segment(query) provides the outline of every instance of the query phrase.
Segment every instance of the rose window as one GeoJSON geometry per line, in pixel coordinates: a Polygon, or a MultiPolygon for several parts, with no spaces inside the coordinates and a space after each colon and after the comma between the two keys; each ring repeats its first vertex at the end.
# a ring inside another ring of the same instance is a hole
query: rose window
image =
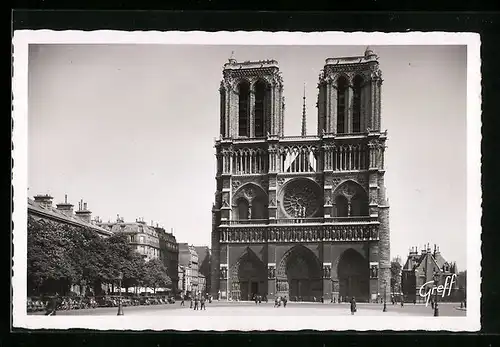
{"type": "Polygon", "coordinates": [[[295,218],[304,218],[313,216],[317,211],[319,207],[320,196],[314,186],[314,183],[302,180],[291,183],[285,190],[283,198],[283,208],[290,217],[295,218]]]}

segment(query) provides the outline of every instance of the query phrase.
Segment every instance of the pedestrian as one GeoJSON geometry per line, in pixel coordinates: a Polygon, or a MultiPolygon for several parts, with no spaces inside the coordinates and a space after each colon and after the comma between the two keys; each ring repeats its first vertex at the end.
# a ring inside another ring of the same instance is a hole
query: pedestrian
{"type": "Polygon", "coordinates": [[[194,310],[198,310],[198,305],[199,303],[197,295],[194,300],[194,310]]]}
{"type": "Polygon", "coordinates": [[[357,311],[355,298],[354,296],[351,298],[350,305],[351,314],[354,315],[354,313],[357,311]]]}
{"type": "Polygon", "coordinates": [[[219,289],[217,296],[217,300],[220,301],[221,293],[219,289]]]}
{"type": "Polygon", "coordinates": [[[180,306],[185,306],[185,299],[184,295],[181,295],[181,301],[180,306]]]}
{"type": "Polygon", "coordinates": [[[45,315],[56,315],[57,307],[59,303],[58,293],[56,291],[56,294],[52,297],[49,300],[46,307],[46,311],[45,315]]]}
{"type": "Polygon", "coordinates": [[[283,297],[283,307],[286,308],[287,300],[287,298],[285,297],[283,297]]]}
{"type": "Polygon", "coordinates": [[[206,300],[204,296],[202,296],[201,299],[201,306],[200,310],[206,310],[205,301],[206,300]]]}
{"type": "Polygon", "coordinates": [[[263,303],[262,302],[262,296],[260,295],[259,294],[258,299],[259,304],[263,303]]]}
{"type": "Polygon", "coordinates": [[[194,301],[192,296],[189,297],[190,301],[190,309],[193,308],[194,301]]]}
{"type": "Polygon", "coordinates": [[[404,305],[404,301],[402,298],[401,303],[401,307],[405,306],[404,305]]]}

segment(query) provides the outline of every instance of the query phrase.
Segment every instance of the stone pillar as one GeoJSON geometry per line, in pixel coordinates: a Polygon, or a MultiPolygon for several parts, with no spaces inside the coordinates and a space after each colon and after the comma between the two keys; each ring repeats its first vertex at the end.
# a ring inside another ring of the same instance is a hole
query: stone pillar
{"type": "Polygon", "coordinates": [[[331,276],[331,263],[324,263],[323,266],[323,294],[324,302],[326,303],[331,301],[332,300],[333,292],[333,282],[331,276]]]}
{"type": "Polygon", "coordinates": [[[364,81],[361,88],[360,107],[360,131],[363,132],[365,131],[367,127],[366,118],[366,111],[367,113],[366,106],[366,85],[364,81]]]}
{"type": "Polygon", "coordinates": [[[378,76],[375,83],[375,93],[376,97],[375,106],[374,125],[376,130],[380,131],[381,129],[381,91],[382,79],[378,76]]]}
{"type": "Polygon", "coordinates": [[[347,89],[346,108],[347,109],[346,116],[346,132],[348,133],[352,133],[353,131],[353,109],[354,93],[353,86],[351,82],[350,81],[347,89]]]}
{"type": "MultiPolygon", "coordinates": [[[[276,95],[276,88],[274,84],[272,84],[270,88],[269,97],[269,113],[270,125],[269,134],[274,135],[276,135],[276,126],[277,122],[276,115],[276,109],[275,105],[276,95]]],[[[263,134],[267,135],[267,132],[263,134]]]]}
{"type": "Polygon", "coordinates": [[[376,127],[375,123],[376,113],[375,109],[376,107],[376,81],[372,78],[370,82],[370,109],[369,128],[375,131],[376,127]]]}
{"type": "Polygon", "coordinates": [[[277,106],[279,111],[278,113],[280,121],[279,126],[279,128],[277,132],[281,138],[282,137],[284,136],[284,117],[285,105],[285,101],[282,95],[283,89],[283,88],[280,84],[278,95],[278,101],[277,99],[278,104],[277,106]]]}
{"type": "Polygon", "coordinates": [[[249,137],[254,138],[255,136],[255,84],[252,84],[250,90],[249,97],[250,95],[249,102],[249,117],[248,121],[249,127],[249,132],[248,130],[249,137]]]}
{"type": "Polygon", "coordinates": [[[275,276],[276,266],[273,262],[268,264],[267,289],[267,297],[269,301],[273,301],[276,297],[276,280],[275,276]]]}
{"type": "Polygon", "coordinates": [[[215,298],[220,288],[220,240],[219,233],[217,229],[218,224],[220,219],[219,210],[212,208],[212,242],[211,268],[211,273],[210,271],[211,278],[211,293],[215,298]]]}
{"type": "Polygon", "coordinates": [[[330,106],[329,110],[330,118],[330,123],[331,133],[335,134],[337,130],[337,108],[338,98],[336,85],[334,81],[330,81],[330,91],[329,89],[330,96],[330,106]]]}
{"type": "Polygon", "coordinates": [[[326,98],[326,100],[324,100],[324,105],[323,109],[324,119],[323,117],[325,124],[324,123],[325,132],[328,133],[332,133],[331,124],[331,120],[332,116],[331,111],[330,113],[331,108],[330,106],[332,101],[331,96],[331,88],[330,83],[327,82],[323,87],[325,89],[325,93],[323,94],[326,98]]]}
{"type": "Polygon", "coordinates": [[[387,283],[386,300],[388,303],[390,300],[390,280],[391,276],[390,269],[390,243],[389,220],[389,206],[379,206],[379,219],[380,223],[379,230],[379,287],[381,295],[384,291],[384,283],[387,283]]]}

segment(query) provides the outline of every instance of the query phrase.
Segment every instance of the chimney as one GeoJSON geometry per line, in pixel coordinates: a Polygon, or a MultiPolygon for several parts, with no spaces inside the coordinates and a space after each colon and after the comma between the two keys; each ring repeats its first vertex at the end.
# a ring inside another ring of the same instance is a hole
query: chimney
{"type": "Polygon", "coordinates": [[[67,194],[65,194],[65,199],[64,203],[60,203],[56,205],[57,210],[69,217],[73,215],[73,207],[75,206],[67,202],[67,194]]]}
{"type": "Polygon", "coordinates": [[[34,198],[35,202],[39,203],[40,206],[47,209],[52,207],[52,203],[53,197],[48,194],[40,195],[42,194],[34,196],[34,198]]]}
{"type": "Polygon", "coordinates": [[[440,251],[439,246],[435,246],[434,256],[435,254],[435,256],[440,255],[440,251]]]}
{"type": "Polygon", "coordinates": [[[87,210],[87,203],[84,203],[82,199],[79,204],[80,209],[79,210],[75,212],[76,216],[82,220],[82,221],[87,223],[91,223],[91,211],[87,210]]]}

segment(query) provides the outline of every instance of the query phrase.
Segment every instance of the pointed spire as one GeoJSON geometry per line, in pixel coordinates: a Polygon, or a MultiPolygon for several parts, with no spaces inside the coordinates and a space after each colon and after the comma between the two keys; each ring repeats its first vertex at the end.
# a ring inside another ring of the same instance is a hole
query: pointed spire
{"type": "Polygon", "coordinates": [[[305,86],[305,82],[304,84],[303,101],[302,120],[302,129],[301,134],[302,136],[306,136],[307,132],[306,127],[306,105],[305,86]]]}

